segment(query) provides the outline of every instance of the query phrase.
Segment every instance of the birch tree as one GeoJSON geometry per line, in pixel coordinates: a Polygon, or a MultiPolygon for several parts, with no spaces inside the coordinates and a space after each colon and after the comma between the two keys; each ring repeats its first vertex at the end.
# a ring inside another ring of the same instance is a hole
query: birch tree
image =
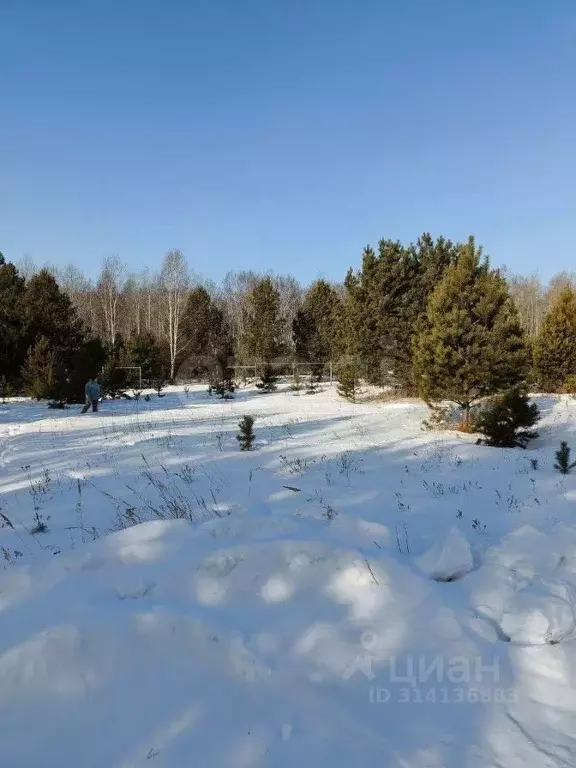
{"type": "Polygon", "coordinates": [[[160,274],[160,283],[163,311],[166,321],[170,359],[170,378],[173,382],[175,376],[177,360],[185,345],[181,328],[182,317],[186,306],[190,283],[190,277],[184,255],[178,250],[170,250],[164,258],[160,274]]]}
{"type": "Polygon", "coordinates": [[[126,269],[125,265],[118,256],[109,256],[104,259],[103,265],[96,288],[103,312],[104,330],[105,337],[114,347],[119,330],[120,311],[122,294],[126,269]]]}

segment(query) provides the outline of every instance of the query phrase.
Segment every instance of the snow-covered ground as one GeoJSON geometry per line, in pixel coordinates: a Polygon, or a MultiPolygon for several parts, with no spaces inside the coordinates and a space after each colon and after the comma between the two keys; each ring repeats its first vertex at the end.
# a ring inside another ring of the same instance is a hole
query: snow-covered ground
{"type": "Polygon", "coordinates": [[[421,431],[426,409],[417,403],[352,405],[328,388],[313,396],[280,392],[265,396],[248,389],[229,402],[210,400],[201,386],[187,393],[172,388],[163,399],[105,403],[100,413],[57,412],[27,401],[0,405],[0,543],[4,569],[0,571],[0,765],[12,768],[134,768],[138,766],[220,768],[327,766],[331,768],[547,768],[576,765],[576,473],[563,477],[553,470],[554,452],[561,438],[576,446],[576,400],[542,397],[541,437],[526,451],[477,447],[472,436],[421,431]],[[243,454],[236,443],[237,422],[246,412],[255,415],[256,450],[243,454]]]}

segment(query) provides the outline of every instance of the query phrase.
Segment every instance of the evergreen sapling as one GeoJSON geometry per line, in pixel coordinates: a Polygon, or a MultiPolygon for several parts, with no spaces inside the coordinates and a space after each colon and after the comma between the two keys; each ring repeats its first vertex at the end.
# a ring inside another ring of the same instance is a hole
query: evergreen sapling
{"type": "Polygon", "coordinates": [[[568,474],[572,469],[576,467],[576,462],[570,462],[570,449],[566,441],[562,441],[560,445],[560,449],[555,453],[556,461],[553,467],[562,474],[568,474]]]}
{"type": "Polygon", "coordinates": [[[357,387],[357,370],[355,364],[350,362],[343,365],[339,372],[338,379],[338,394],[344,398],[355,403],[357,387]]]}
{"type": "Polygon", "coordinates": [[[529,441],[536,437],[538,433],[529,429],[536,424],[540,417],[539,410],[536,404],[530,404],[528,397],[518,389],[513,389],[503,394],[495,397],[487,407],[482,410],[475,425],[476,430],[486,436],[481,442],[494,447],[518,447],[525,448],[529,441]]]}
{"type": "Polygon", "coordinates": [[[310,375],[306,383],[306,394],[311,395],[316,394],[317,390],[317,383],[313,374],[310,375]]]}
{"type": "Polygon", "coordinates": [[[235,390],[235,385],[232,378],[232,371],[230,368],[226,368],[223,373],[222,377],[210,386],[209,391],[210,394],[214,393],[222,399],[227,399],[225,400],[233,399],[233,394],[235,390]]]}
{"type": "Polygon", "coordinates": [[[250,451],[255,437],[253,428],[254,422],[254,417],[250,415],[245,415],[239,423],[239,432],[236,436],[237,441],[239,442],[241,451],[250,451]]]}
{"type": "Polygon", "coordinates": [[[274,373],[272,366],[269,364],[265,364],[259,383],[258,381],[255,386],[262,392],[266,394],[270,393],[276,390],[277,377],[274,373]]]}
{"type": "Polygon", "coordinates": [[[301,378],[297,368],[294,368],[293,379],[290,389],[293,392],[297,394],[301,391],[302,387],[301,378]]]}

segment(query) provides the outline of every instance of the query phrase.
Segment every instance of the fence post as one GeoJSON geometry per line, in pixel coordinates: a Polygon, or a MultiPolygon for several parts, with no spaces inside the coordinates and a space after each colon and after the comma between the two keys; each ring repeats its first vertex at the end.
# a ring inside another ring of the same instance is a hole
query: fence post
{"type": "Polygon", "coordinates": [[[329,364],[330,374],[330,386],[334,385],[333,384],[333,365],[331,360],[329,364]]]}

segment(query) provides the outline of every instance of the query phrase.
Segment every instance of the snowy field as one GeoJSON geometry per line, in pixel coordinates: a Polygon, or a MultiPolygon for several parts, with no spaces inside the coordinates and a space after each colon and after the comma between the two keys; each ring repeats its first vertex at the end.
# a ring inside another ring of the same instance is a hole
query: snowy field
{"type": "Polygon", "coordinates": [[[317,768],[556,768],[576,765],[576,474],[561,476],[553,470],[554,452],[563,438],[576,449],[576,399],[541,398],[540,438],[526,451],[477,447],[472,436],[422,431],[426,408],[415,403],[349,405],[328,388],[313,396],[280,392],[265,396],[247,388],[229,402],[210,399],[201,386],[187,393],[173,388],[161,399],[104,403],[101,413],[57,412],[27,401],[0,405],[0,555],[0,766],[8,768],[256,768],[317,768]],[[246,413],[255,415],[256,450],[242,454],[236,441],[237,421],[246,413]]]}

